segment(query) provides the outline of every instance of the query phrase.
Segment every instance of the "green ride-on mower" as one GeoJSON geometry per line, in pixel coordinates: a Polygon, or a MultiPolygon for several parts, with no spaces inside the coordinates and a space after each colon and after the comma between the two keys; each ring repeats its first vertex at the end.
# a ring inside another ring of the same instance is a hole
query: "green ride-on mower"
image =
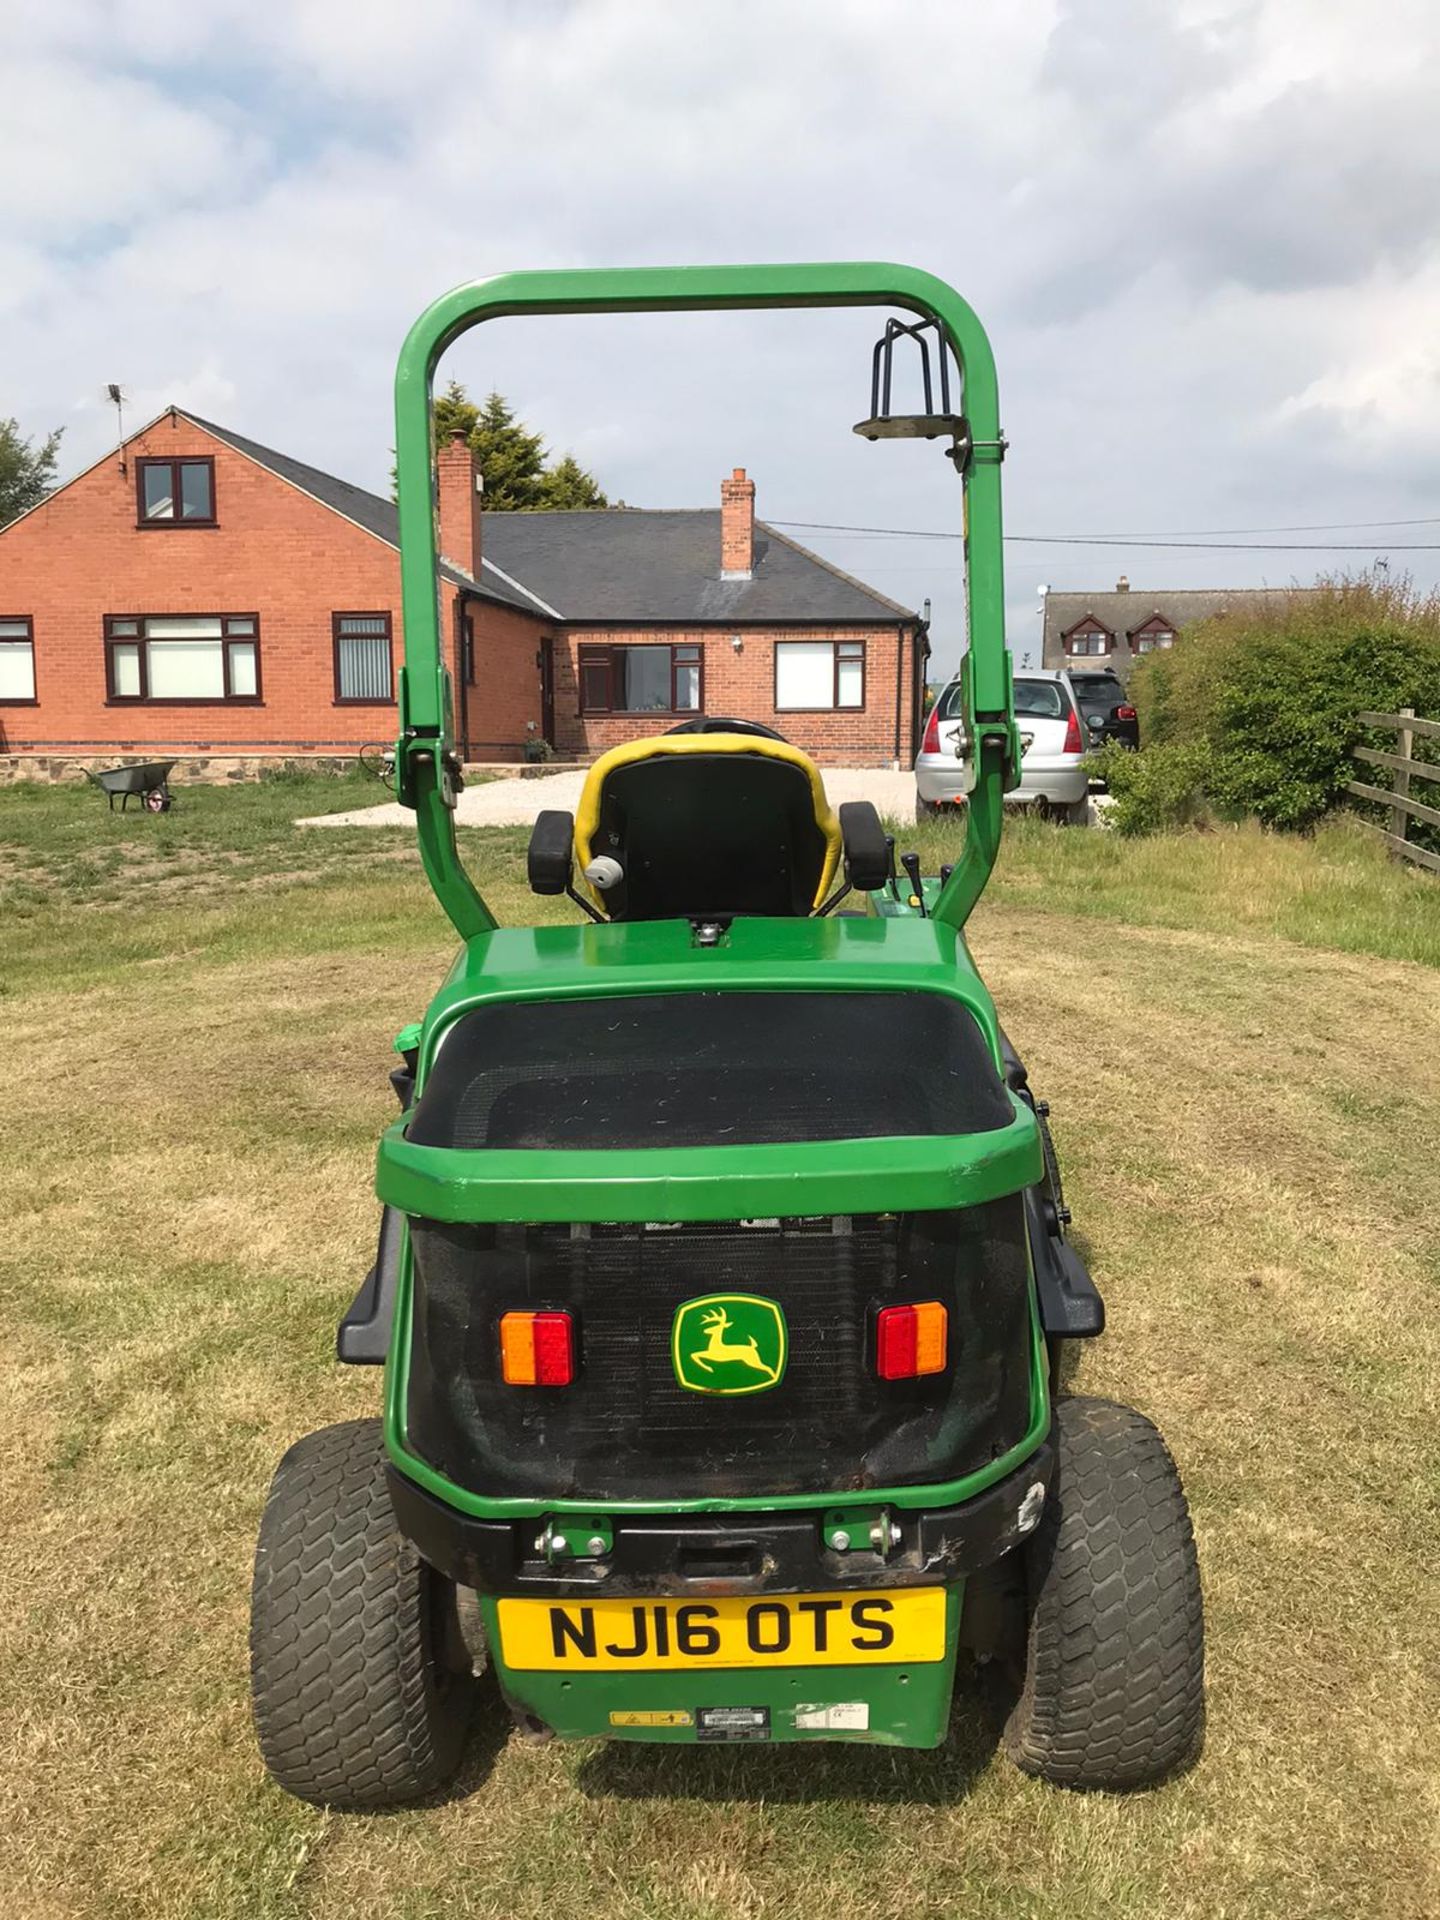
{"type": "Polygon", "coordinates": [[[381,1139],[379,1255],[338,1331],[341,1361],[385,1366],[384,1415],[308,1434],[280,1462],[261,1526],[253,1593],[252,1678],[260,1745],[270,1773],[292,1795],[335,1808],[390,1807],[436,1790],[458,1766],[477,1687],[487,1668],[528,1733],[671,1743],[842,1741],[928,1749],[944,1741],[960,1653],[1010,1677],[1005,1749],[1026,1770],[1074,1788],[1130,1789],[1160,1781],[1198,1753],[1203,1721],[1203,1614],[1192,1533],[1176,1469],[1155,1427],[1127,1407],[1061,1392],[1063,1343],[1101,1333],[1103,1304],[1073,1246],[1044,1114],[972,960],[962,931],[990,873],[1019,759],[1003,621],[998,397],[989,342],[966,302],[933,276],[890,264],[520,273],[457,288],[420,317],[398,362],[397,435],[405,647],[394,780],[416,817],[425,869],[464,945],[421,1025],[399,1036],[401,1116],[381,1139]],[[959,860],[932,878],[907,854],[903,881],[873,807],[830,808],[814,764],[763,726],[715,717],[610,751],[590,770],[578,814],[540,813],[529,850],[531,887],[575,903],[575,924],[500,929],[458,859],[453,814],[459,777],[438,611],[430,398],[438,356],[466,328],[497,316],[851,305],[899,308],[876,349],[866,438],[939,437],[964,486],[969,646],[961,674],[971,787],[959,860]],[[923,412],[891,412],[891,354],[898,343],[924,376],[923,412]]]}

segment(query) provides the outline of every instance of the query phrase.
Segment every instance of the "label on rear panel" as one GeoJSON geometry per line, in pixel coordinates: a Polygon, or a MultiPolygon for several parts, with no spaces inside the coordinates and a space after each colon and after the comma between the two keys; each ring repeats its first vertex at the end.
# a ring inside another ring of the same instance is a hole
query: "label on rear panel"
{"type": "Polygon", "coordinates": [[[749,1742],[770,1740],[771,1718],[769,1707],[724,1707],[698,1708],[696,1715],[697,1737],[700,1742],[712,1741],[749,1742]]]}
{"type": "Polygon", "coordinates": [[[618,1727],[688,1727],[694,1724],[694,1716],[689,1710],[621,1710],[609,1712],[609,1724],[618,1727]]]}
{"type": "Polygon", "coordinates": [[[797,1703],[794,1712],[794,1723],[796,1730],[821,1731],[867,1731],[869,1724],[869,1701],[853,1701],[836,1703],[797,1703]]]}

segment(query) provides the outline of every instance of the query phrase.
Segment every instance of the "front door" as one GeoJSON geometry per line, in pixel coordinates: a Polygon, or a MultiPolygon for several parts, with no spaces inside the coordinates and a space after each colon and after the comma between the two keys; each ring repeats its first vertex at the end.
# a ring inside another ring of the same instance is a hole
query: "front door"
{"type": "Polygon", "coordinates": [[[541,641],[539,657],[541,716],[541,730],[544,740],[554,749],[555,742],[554,681],[554,642],[552,637],[544,636],[541,641]]]}

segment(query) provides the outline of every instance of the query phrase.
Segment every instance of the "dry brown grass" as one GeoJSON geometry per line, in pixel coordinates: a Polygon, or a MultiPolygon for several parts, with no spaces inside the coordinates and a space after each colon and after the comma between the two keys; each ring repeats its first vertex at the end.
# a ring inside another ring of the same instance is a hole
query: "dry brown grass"
{"type": "MultiPolygon", "coordinates": [[[[975,946],[1007,1023],[1053,1107],[1071,1199],[1110,1308],[1111,1333],[1080,1361],[1079,1386],[1131,1399],[1159,1420],[1185,1470],[1201,1545],[1210,1619],[1210,1737],[1199,1768],[1151,1796],[1080,1799],[1027,1781],[994,1756],[971,1696],[942,1755],[814,1748],[725,1754],[522,1745],[487,1708],[457,1795],[392,1817],[327,1817],[283,1798],[261,1774],[244,1693],[247,1590],[256,1517],[275,1459],[301,1430],[375,1408],[377,1377],[332,1367],[332,1328],[369,1256],[374,1208],[367,1195],[390,1033],[421,1007],[448,956],[438,918],[418,922],[403,945],[361,939],[357,919],[394,924],[401,876],[375,872],[278,892],[262,917],[270,951],[259,956],[216,906],[181,933],[57,986],[30,974],[7,998],[14,1116],[0,1160],[0,1344],[8,1390],[0,1480],[0,1910],[21,1920],[410,1920],[442,1915],[683,1920],[1067,1915],[1067,1920],[1431,1920],[1440,1913],[1436,1413],[1440,1364],[1433,1189],[1440,1139],[1440,972],[1247,936],[1101,923],[1054,910],[1062,887],[981,908],[975,946]]],[[[76,923],[79,942],[109,942],[122,915],[76,923]]]]}

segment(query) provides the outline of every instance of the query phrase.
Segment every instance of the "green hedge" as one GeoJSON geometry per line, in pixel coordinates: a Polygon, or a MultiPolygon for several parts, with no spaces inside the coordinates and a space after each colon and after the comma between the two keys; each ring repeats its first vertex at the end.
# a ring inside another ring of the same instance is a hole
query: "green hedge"
{"type": "Polygon", "coordinates": [[[1223,615],[1186,631],[1173,649],[1139,662],[1129,683],[1146,747],[1193,747],[1204,759],[1204,790],[1225,811],[1254,815],[1272,827],[1307,828],[1342,799],[1357,744],[1393,749],[1393,735],[1363,727],[1356,716],[1363,710],[1390,712],[1407,705],[1423,716],[1440,717],[1440,598],[1418,596],[1406,582],[1390,583],[1369,577],[1323,584],[1312,593],[1287,595],[1249,610],[1223,615]]]}
{"type": "Polygon", "coordinates": [[[1108,811],[1108,825],[1122,836],[1131,837],[1194,825],[1206,812],[1206,785],[1211,765],[1210,749],[1202,742],[1171,742],[1151,745],[1138,753],[1114,743],[1089,756],[1088,765],[1095,776],[1104,779],[1113,804],[1108,811]]]}

